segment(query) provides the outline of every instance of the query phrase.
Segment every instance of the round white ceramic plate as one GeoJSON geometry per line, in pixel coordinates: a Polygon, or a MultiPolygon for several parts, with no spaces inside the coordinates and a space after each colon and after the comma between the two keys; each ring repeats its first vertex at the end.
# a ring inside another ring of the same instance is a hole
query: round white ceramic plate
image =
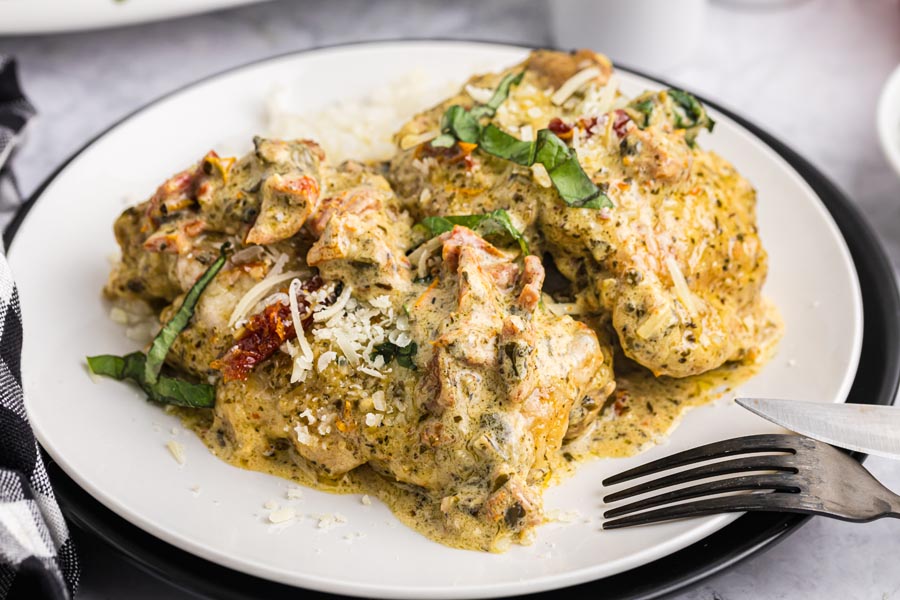
{"type": "Polygon", "coordinates": [[[45,34],[121,26],[160,20],[227,8],[264,0],[79,0],[75,2],[68,0],[2,0],[0,4],[0,35],[45,34]]]}
{"type": "MultiPolygon", "coordinates": [[[[326,49],[273,59],[206,80],[149,106],[113,128],[71,161],[50,184],[24,221],[11,249],[11,262],[18,281],[26,331],[23,366],[28,414],[41,444],[77,483],[117,514],[167,542],[228,567],[281,582],[338,593],[383,597],[438,598],[511,595],[570,585],[622,572],[683,548],[734,520],[733,514],[625,530],[601,531],[601,479],[643,461],[700,444],[739,435],[775,431],[772,426],[731,403],[731,397],[689,412],[666,443],[634,458],[584,463],[577,476],[546,492],[547,509],[579,512],[574,522],[543,525],[534,544],[497,555],[450,549],[430,541],[399,524],[382,504],[362,505],[359,496],[338,496],[307,490],[299,501],[285,500],[286,481],[229,466],[213,457],[197,439],[131,387],[107,380],[94,383],[86,372],[83,356],[102,352],[124,353],[136,347],[110,319],[100,295],[115,247],[110,225],[122,209],[152,193],[158,183],[214,147],[236,152],[249,148],[250,137],[264,128],[264,106],[270,90],[281,85],[303,90],[309,108],[361,94],[421,67],[438,77],[460,80],[471,72],[513,64],[527,55],[525,49],[491,44],[440,42],[389,42],[326,49]],[[271,499],[294,507],[303,518],[285,525],[267,525],[263,504],[271,499]],[[345,516],[346,524],[320,530],[314,515],[336,512],[345,516]],[[165,448],[171,438],[184,444],[187,461],[179,467],[165,448]]],[[[860,291],[849,253],[830,215],[802,178],[781,158],[744,129],[715,111],[716,132],[702,136],[701,143],[728,158],[758,188],[760,233],[771,257],[766,292],[781,309],[787,329],[777,355],[741,393],[841,403],[850,389],[860,350],[862,320],[860,291]]],[[[629,95],[658,85],[623,72],[621,85],[629,95]]]]}

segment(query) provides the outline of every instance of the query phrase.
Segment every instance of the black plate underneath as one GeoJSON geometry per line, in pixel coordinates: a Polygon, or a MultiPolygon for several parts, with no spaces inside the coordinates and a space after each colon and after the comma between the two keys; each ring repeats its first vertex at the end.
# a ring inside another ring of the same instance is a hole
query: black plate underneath
{"type": "MultiPolygon", "coordinates": [[[[863,344],[859,367],[847,401],[851,403],[886,405],[892,404],[900,379],[900,300],[891,265],[873,232],[859,212],[840,190],[808,162],[782,143],[756,126],[709,101],[703,100],[752,132],[790,163],[815,191],[837,222],[853,257],[862,290],[864,317],[863,344]]],[[[275,583],[238,572],[194,556],[156,538],[118,516],[95,500],[75,483],[45,454],[51,480],[64,515],[86,535],[96,535],[145,571],[180,588],[208,597],[226,600],[261,598],[275,600],[299,597],[297,588],[275,583]]],[[[771,547],[804,524],[809,517],[783,514],[751,513],[740,517],[731,524],[690,546],[651,563],[605,579],[580,585],[569,590],[596,599],[644,599],[657,598],[684,588],[721,571],[762,550],[771,547]]],[[[47,186],[66,165],[67,160],[35,193],[3,234],[8,249],[25,215],[47,186]]],[[[331,595],[304,591],[302,597],[335,598],[331,595]]],[[[862,462],[866,455],[855,453],[855,457],[862,462]]]]}

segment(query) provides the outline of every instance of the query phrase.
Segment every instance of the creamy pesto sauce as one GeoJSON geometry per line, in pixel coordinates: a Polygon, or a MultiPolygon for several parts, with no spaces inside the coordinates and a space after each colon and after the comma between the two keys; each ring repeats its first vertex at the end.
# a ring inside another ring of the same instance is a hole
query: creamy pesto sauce
{"type": "MultiPolygon", "coordinates": [[[[583,436],[562,446],[552,461],[553,474],[545,485],[556,484],[575,473],[580,462],[598,458],[618,458],[634,455],[661,441],[677,423],[687,409],[711,402],[755,375],[771,359],[783,328],[773,308],[768,325],[764,330],[759,353],[742,361],[729,363],[706,373],[685,378],[655,377],[649,370],[618,356],[615,372],[617,388],[592,428],[583,436]]],[[[336,479],[325,479],[290,447],[268,454],[239,454],[219,431],[213,429],[212,411],[169,408],[200,437],[214,455],[236,467],[266,473],[322,491],[340,494],[368,494],[383,501],[402,523],[429,538],[449,546],[464,549],[502,551],[506,546],[496,544],[495,532],[483,530],[485,523],[474,518],[463,534],[448,531],[443,527],[439,502],[410,486],[401,484],[380,474],[368,465],[361,466],[336,479]]]]}
{"type": "Polygon", "coordinates": [[[464,537],[449,532],[441,526],[440,504],[422,493],[417,492],[414,487],[401,484],[378,473],[368,465],[363,465],[336,479],[327,479],[305,464],[305,460],[291,448],[274,452],[270,455],[242,455],[213,428],[212,411],[170,407],[169,412],[178,415],[185,427],[195,432],[206,445],[214,456],[236,467],[269,474],[321,491],[338,494],[367,494],[381,500],[403,524],[417,531],[427,538],[455,548],[475,550],[503,551],[505,546],[492,545],[496,533],[484,529],[485,524],[473,517],[464,537]]]}

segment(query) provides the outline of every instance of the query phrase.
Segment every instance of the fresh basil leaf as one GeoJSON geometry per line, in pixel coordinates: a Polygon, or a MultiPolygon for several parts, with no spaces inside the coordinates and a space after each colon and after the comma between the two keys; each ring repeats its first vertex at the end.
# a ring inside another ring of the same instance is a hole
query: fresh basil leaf
{"type": "Polygon", "coordinates": [[[197,384],[163,375],[159,375],[154,383],[148,382],[145,377],[145,369],[147,356],[140,352],[134,352],[123,357],[111,355],[100,355],[87,358],[88,365],[93,373],[122,381],[129,380],[137,383],[149,398],[155,402],[195,408],[212,408],[215,403],[215,388],[207,384],[197,384]]]}
{"type": "Polygon", "coordinates": [[[516,163],[525,166],[530,166],[535,160],[536,145],[532,142],[525,142],[503,131],[492,124],[488,124],[483,131],[479,146],[484,152],[516,163]]]}
{"type": "Polygon", "coordinates": [[[584,172],[575,156],[573,156],[547,172],[553,184],[562,199],[568,206],[578,208],[601,208],[614,206],[611,201],[590,179],[584,172]]]}
{"type": "Polygon", "coordinates": [[[383,359],[385,364],[388,364],[396,356],[396,352],[398,348],[396,345],[390,342],[385,342],[375,346],[374,350],[370,356],[370,360],[375,360],[376,356],[381,356],[383,359]]]}
{"type": "Polygon", "coordinates": [[[88,365],[92,373],[120,380],[124,378],[125,359],[123,357],[114,355],[100,355],[87,358],[88,365]]]}
{"type": "MultiPolygon", "coordinates": [[[[520,83],[524,75],[524,71],[515,74],[509,74],[502,79],[488,103],[467,111],[459,105],[453,105],[446,110],[441,120],[441,135],[431,142],[432,147],[451,147],[456,140],[477,145],[485,153],[525,166],[541,163],[547,170],[553,184],[567,205],[576,207],[601,208],[612,205],[611,200],[596,187],[581,167],[573,151],[554,133],[548,129],[538,131],[535,141],[529,142],[521,140],[505,132],[493,124],[481,125],[480,118],[493,116],[498,108],[508,97],[511,87],[520,83]]],[[[455,223],[474,229],[484,221],[458,222],[459,218],[484,217],[484,215],[471,215],[462,217],[428,217],[421,224],[430,230],[433,236],[451,230],[455,223]]],[[[508,228],[501,224],[499,229],[510,233],[527,255],[527,245],[521,235],[510,223],[508,228]]]]}
{"type": "Polygon", "coordinates": [[[712,133],[715,122],[708,114],[704,106],[690,93],[675,89],[668,89],[667,94],[672,101],[672,109],[675,127],[686,130],[685,137],[688,144],[693,146],[700,129],[705,128],[712,133]]]}
{"type": "Polygon", "coordinates": [[[524,71],[517,74],[509,74],[503,78],[487,104],[474,107],[468,110],[458,105],[451,105],[442,116],[440,126],[442,134],[430,143],[432,147],[450,147],[457,141],[475,144],[479,143],[482,136],[482,126],[479,120],[485,117],[492,117],[501,104],[507,99],[511,86],[520,83],[524,75],[524,71]]]}
{"type": "Polygon", "coordinates": [[[436,216],[428,217],[416,224],[424,228],[428,231],[428,239],[438,236],[453,229],[454,224],[444,217],[436,216]]]}
{"type": "Polygon", "coordinates": [[[412,342],[405,347],[399,348],[396,357],[399,365],[411,370],[415,370],[416,368],[413,358],[416,353],[418,348],[416,342],[412,342]]]}
{"type": "Polygon", "coordinates": [[[573,153],[566,144],[558,136],[548,129],[543,129],[537,132],[536,141],[537,148],[534,161],[543,164],[546,169],[550,172],[573,157],[573,153]]]}
{"type": "Polygon", "coordinates": [[[180,307],[170,321],[166,323],[154,339],[148,352],[144,367],[145,367],[144,380],[151,385],[155,383],[167,355],[176,337],[187,325],[192,317],[197,303],[203,291],[225,264],[231,244],[227,241],[220,250],[220,255],[195,283],[187,293],[180,307]]]}
{"type": "Polygon", "coordinates": [[[506,235],[518,244],[523,254],[527,256],[530,252],[527,242],[521,232],[514,226],[508,213],[503,209],[498,209],[489,213],[474,215],[459,215],[443,217],[439,216],[425,218],[416,225],[426,228],[430,234],[430,238],[452,230],[455,225],[460,225],[478,232],[482,235],[489,235],[498,233],[506,235]]]}
{"type": "Polygon", "coordinates": [[[193,408],[212,408],[215,404],[215,389],[212,385],[204,384],[197,384],[171,377],[160,375],[156,384],[145,390],[151,398],[161,403],[193,408]]]}
{"type": "Polygon", "coordinates": [[[505,76],[498,85],[488,102],[484,105],[475,107],[470,112],[478,118],[485,117],[492,117],[500,106],[508,97],[512,86],[519,84],[524,76],[524,70],[516,74],[511,73],[505,76]]]}
{"type": "Polygon", "coordinates": [[[122,357],[111,355],[101,355],[87,358],[88,365],[93,373],[121,380],[130,380],[138,384],[151,400],[161,403],[189,407],[213,407],[215,402],[215,388],[207,384],[197,384],[160,374],[165,358],[178,334],[187,326],[203,291],[225,264],[231,243],[224,243],[220,250],[220,255],[190,289],[173,317],[162,329],[153,341],[146,355],[140,352],[134,352],[122,357]]]}
{"type": "Polygon", "coordinates": [[[385,342],[374,347],[374,351],[371,355],[372,360],[381,355],[386,365],[396,358],[399,365],[412,370],[416,369],[413,359],[418,349],[417,345],[414,341],[404,347],[400,347],[391,342],[385,342]]]}
{"type": "Polygon", "coordinates": [[[642,119],[631,119],[642,129],[646,128],[649,125],[651,116],[654,109],[654,104],[652,98],[638,102],[633,103],[628,107],[641,115],[642,119]]]}
{"type": "Polygon", "coordinates": [[[480,223],[479,228],[483,235],[489,235],[493,233],[497,233],[506,234],[515,241],[519,246],[523,256],[530,255],[530,250],[528,244],[521,232],[514,226],[507,211],[501,209],[497,209],[485,215],[486,218],[480,223]]]}
{"type": "Polygon", "coordinates": [[[453,146],[456,142],[456,138],[451,134],[447,133],[448,134],[442,134],[437,137],[431,141],[431,146],[435,147],[448,148],[453,146]]]}
{"type": "Polygon", "coordinates": [[[482,127],[477,118],[461,106],[457,105],[450,106],[442,117],[441,124],[441,130],[443,134],[450,134],[457,140],[473,144],[477,144],[480,136],[482,127]]]}

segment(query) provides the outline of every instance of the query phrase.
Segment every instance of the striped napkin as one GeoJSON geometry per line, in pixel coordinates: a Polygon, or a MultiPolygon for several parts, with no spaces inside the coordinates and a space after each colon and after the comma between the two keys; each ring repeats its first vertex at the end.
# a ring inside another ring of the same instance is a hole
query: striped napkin
{"type": "MultiPolygon", "coordinates": [[[[4,253],[0,251],[0,599],[25,598],[68,599],[75,595],[79,579],[79,568],[74,546],[56,500],[24,408],[20,364],[22,337],[22,323],[18,294],[4,253]]],[[[34,110],[20,91],[14,59],[0,54],[0,228],[5,227],[21,205],[21,197],[10,167],[10,161],[34,110]]]]}

